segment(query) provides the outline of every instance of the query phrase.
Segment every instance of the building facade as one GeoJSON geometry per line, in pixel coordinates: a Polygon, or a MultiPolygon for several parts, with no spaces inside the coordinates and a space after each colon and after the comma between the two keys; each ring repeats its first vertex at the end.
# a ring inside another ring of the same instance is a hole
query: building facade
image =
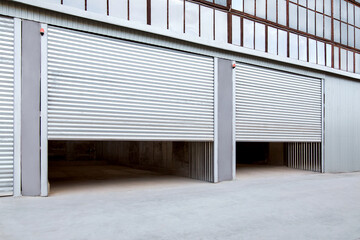
{"type": "Polygon", "coordinates": [[[237,159],[246,143],[266,143],[270,163],[274,152],[281,158],[281,163],[289,167],[320,172],[345,172],[360,171],[360,107],[358,107],[360,86],[360,2],[355,0],[100,0],[15,0],[0,2],[0,46],[1,122],[0,195],[19,195],[48,196],[48,162],[63,155],[72,147],[71,157],[79,150],[75,147],[77,143],[90,146],[86,156],[135,167],[167,170],[175,174],[210,182],[234,180],[237,159]]]}

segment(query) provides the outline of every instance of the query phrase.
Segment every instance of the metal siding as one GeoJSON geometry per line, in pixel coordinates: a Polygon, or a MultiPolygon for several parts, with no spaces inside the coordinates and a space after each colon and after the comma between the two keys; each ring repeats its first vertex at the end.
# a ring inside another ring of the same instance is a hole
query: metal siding
{"type": "Polygon", "coordinates": [[[341,78],[331,75],[327,75],[325,81],[325,147],[324,145],[325,155],[324,164],[325,172],[347,172],[360,171],[360,120],[360,109],[359,105],[360,101],[360,82],[354,81],[347,79],[341,78]]]}
{"type": "Polygon", "coordinates": [[[49,139],[101,139],[124,140],[171,140],[212,141],[214,133],[214,65],[213,58],[145,45],[59,28],[49,27],[48,34],[48,133],[49,139]]]}
{"type": "Polygon", "coordinates": [[[0,132],[0,196],[9,195],[13,195],[13,175],[14,153],[14,109],[13,111],[14,105],[14,23],[13,19],[0,17],[0,104],[0,121],[1,125],[0,132]]]}
{"type": "Polygon", "coordinates": [[[294,142],[321,142],[321,136],[322,130],[321,121],[321,96],[322,92],[321,79],[317,79],[293,74],[271,69],[241,63],[237,63],[236,72],[236,141],[243,141],[294,142]]]}
{"type": "Polygon", "coordinates": [[[189,168],[190,166],[189,173],[189,177],[195,179],[210,182],[215,182],[214,173],[214,142],[190,142],[189,145],[189,163],[190,161],[189,168]]]}
{"type": "Polygon", "coordinates": [[[305,170],[318,172],[322,172],[322,143],[312,143],[314,142],[306,143],[301,143],[296,142],[292,143],[286,143],[286,154],[288,167],[305,170]]]}

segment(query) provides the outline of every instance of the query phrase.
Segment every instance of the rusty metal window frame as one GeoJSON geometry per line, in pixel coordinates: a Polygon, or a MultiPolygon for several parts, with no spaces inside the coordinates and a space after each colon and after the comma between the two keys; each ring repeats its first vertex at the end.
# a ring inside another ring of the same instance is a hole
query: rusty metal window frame
{"type": "Polygon", "coordinates": [[[360,6],[360,0],[344,0],[355,5],[360,6]]]}

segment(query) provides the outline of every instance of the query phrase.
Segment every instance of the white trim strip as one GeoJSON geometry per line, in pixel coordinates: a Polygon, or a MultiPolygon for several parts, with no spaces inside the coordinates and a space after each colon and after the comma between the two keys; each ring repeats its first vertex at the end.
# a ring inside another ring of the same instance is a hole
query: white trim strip
{"type": "Polygon", "coordinates": [[[321,172],[324,173],[325,171],[325,105],[326,107],[325,103],[326,99],[325,94],[325,79],[322,79],[322,112],[321,116],[322,134],[321,153],[322,151],[321,158],[321,172]]]}
{"type": "Polygon", "coordinates": [[[47,111],[47,106],[48,102],[47,95],[47,86],[48,82],[47,75],[47,42],[48,30],[46,24],[41,24],[41,26],[45,31],[44,35],[41,38],[41,136],[40,134],[41,140],[41,196],[48,196],[48,190],[49,192],[48,185],[48,141],[47,124],[48,120],[47,111]]]}
{"type": "Polygon", "coordinates": [[[237,64],[236,66],[236,61],[232,61],[232,64],[235,64],[235,68],[233,68],[232,73],[232,88],[233,92],[232,95],[232,110],[233,108],[232,117],[232,127],[233,131],[232,132],[232,158],[233,176],[233,180],[237,179],[236,178],[236,70],[237,64]]]}
{"type": "Polygon", "coordinates": [[[216,183],[219,181],[218,178],[218,58],[214,58],[214,149],[214,159],[214,183],[216,183]]]}
{"type": "Polygon", "coordinates": [[[21,36],[22,32],[21,19],[15,18],[14,21],[14,186],[14,196],[21,196],[21,41],[22,37],[21,36]]]}

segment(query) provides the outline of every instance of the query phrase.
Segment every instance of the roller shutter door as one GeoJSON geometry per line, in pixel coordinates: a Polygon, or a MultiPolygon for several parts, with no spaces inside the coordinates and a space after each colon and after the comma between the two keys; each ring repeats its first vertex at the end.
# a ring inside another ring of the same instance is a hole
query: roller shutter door
{"type": "Polygon", "coordinates": [[[213,58],[136,43],[80,32],[53,27],[49,27],[48,42],[48,135],[49,139],[157,140],[173,140],[212,141],[214,125],[214,68],[213,58]]]}
{"type": "Polygon", "coordinates": [[[14,127],[14,110],[13,112],[14,104],[14,24],[13,19],[0,17],[0,103],[1,101],[0,110],[0,121],[1,125],[0,132],[0,196],[9,195],[13,195],[13,183],[14,145],[14,135],[13,131],[14,127]]]}
{"type": "Polygon", "coordinates": [[[322,110],[321,111],[322,92],[321,79],[317,79],[251,65],[238,63],[236,70],[236,137],[237,141],[253,141],[276,142],[320,142],[322,134],[321,118],[322,110]]]}

